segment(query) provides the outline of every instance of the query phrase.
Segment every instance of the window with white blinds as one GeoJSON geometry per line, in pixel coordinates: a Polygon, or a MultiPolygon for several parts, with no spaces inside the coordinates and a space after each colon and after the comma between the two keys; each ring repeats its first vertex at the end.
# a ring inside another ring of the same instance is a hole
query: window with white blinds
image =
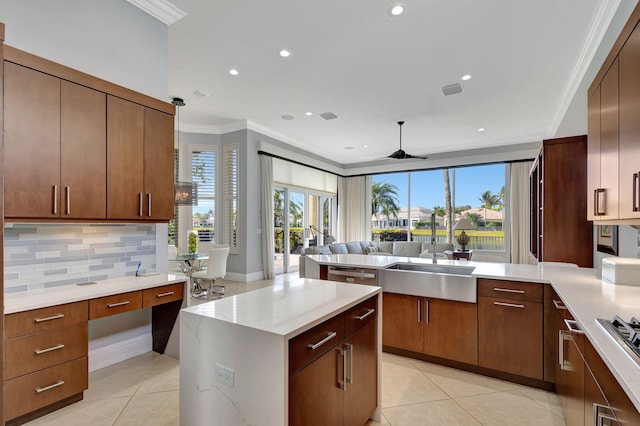
{"type": "Polygon", "coordinates": [[[216,185],[215,178],[216,152],[214,147],[214,150],[191,150],[191,174],[192,182],[197,183],[198,193],[197,204],[192,207],[193,215],[193,220],[192,229],[197,230],[200,242],[210,242],[214,241],[215,233],[215,213],[216,215],[215,202],[216,185]]]}
{"type": "Polygon", "coordinates": [[[239,146],[238,144],[223,145],[223,237],[223,243],[228,244],[230,248],[230,253],[237,254],[239,251],[238,236],[238,186],[239,166],[238,162],[239,146]]]}

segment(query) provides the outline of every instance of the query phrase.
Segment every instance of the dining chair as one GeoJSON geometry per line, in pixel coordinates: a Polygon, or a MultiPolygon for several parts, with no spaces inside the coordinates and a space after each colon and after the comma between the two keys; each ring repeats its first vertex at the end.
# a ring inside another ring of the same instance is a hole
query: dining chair
{"type": "Polygon", "coordinates": [[[208,255],[206,268],[193,273],[191,277],[194,285],[202,289],[206,288],[207,292],[206,296],[209,298],[216,297],[214,298],[223,297],[225,288],[224,285],[215,284],[217,279],[222,279],[226,275],[227,261],[229,250],[229,246],[225,245],[210,243],[199,243],[199,252],[208,255]]]}

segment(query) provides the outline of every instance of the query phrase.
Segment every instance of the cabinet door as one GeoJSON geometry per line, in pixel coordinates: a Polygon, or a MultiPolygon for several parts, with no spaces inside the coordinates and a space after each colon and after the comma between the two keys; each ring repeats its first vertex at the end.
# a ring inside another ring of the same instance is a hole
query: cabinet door
{"type": "Polygon", "coordinates": [[[61,165],[60,177],[61,187],[61,217],[66,218],[104,219],[106,214],[106,94],[66,81],[61,81],[61,165]]]}
{"type": "Polygon", "coordinates": [[[543,378],[543,343],[542,303],[536,303],[506,299],[478,297],[478,329],[479,365],[484,367],[528,377],[539,379],[543,378]]]}
{"type": "Polygon", "coordinates": [[[587,153],[587,220],[598,220],[595,210],[596,206],[597,189],[600,188],[600,144],[601,122],[601,91],[599,86],[588,100],[588,130],[587,153]]]}
{"type": "Polygon", "coordinates": [[[424,299],[424,353],[429,355],[476,365],[478,360],[477,304],[435,299],[424,299]]]}
{"type": "Polygon", "coordinates": [[[619,126],[620,194],[620,208],[619,215],[620,219],[635,218],[640,218],[640,166],[639,162],[640,156],[640,119],[640,101],[640,72],[640,31],[636,28],[624,45],[619,54],[619,126]]]}
{"type": "Polygon", "coordinates": [[[581,353],[583,349],[584,336],[569,333],[564,358],[563,369],[566,373],[566,407],[565,420],[566,426],[582,426],[585,424],[584,411],[584,383],[585,365],[581,353]]]}
{"type": "Polygon", "coordinates": [[[374,411],[377,405],[378,376],[377,363],[377,342],[376,321],[372,321],[346,341],[345,346],[347,350],[347,374],[344,407],[344,426],[361,426],[365,424],[374,411]]]}
{"type": "Polygon", "coordinates": [[[144,161],[145,219],[154,220],[171,220],[174,215],[174,116],[145,107],[144,118],[144,161]]]}
{"type": "Polygon", "coordinates": [[[143,146],[144,124],[144,107],[122,99],[107,95],[107,218],[112,219],[143,219],[143,181],[144,151],[143,146]]]}
{"type": "Polygon", "coordinates": [[[344,382],[343,371],[343,363],[346,359],[342,354],[342,344],[339,349],[335,348],[329,351],[289,379],[289,425],[323,426],[328,425],[339,425],[343,424],[344,402],[344,393],[339,384],[344,382]]]}
{"type": "Polygon", "coordinates": [[[600,188],[604,191],[598,199],[596,208],[599,212],[598,218],[602,220],[618,219],[619,215],[618,210],[618,161],[619,155],[618,132],[619,128],[618,119],[618,59],[616,59],[602,80],[600,89],[601,93],[600,142],[600,188]]]}
{"type": "Polygon", "coordinates": [[[412,351],[421,353],[423,349],[422,299],[419,297],[390,293],[383,293],[383,345],[412,351]]]}
{"type": "Polygon", "coordinates": [[[5,139],[4,156],[4,208],[6,217],[29,218],[46,218],[59,217],[60,211],[60,79],[8,62],[4,62],[4,135],[5,139]]]}

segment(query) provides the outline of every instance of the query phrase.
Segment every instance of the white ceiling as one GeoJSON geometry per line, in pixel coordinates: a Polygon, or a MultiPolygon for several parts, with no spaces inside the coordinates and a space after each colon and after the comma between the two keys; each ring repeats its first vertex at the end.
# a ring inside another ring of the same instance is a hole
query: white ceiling
{"type": "MultiPolygon", "coordinates": [[[[188,15],[169,27],[169,94],[184,98],[186,105],[180,109],[181,130],[223,133],[247,122],[249,127],[325,158],[344,164],[377,160],[398,149],[398,120],[404,120],[403,147],[410,154],[421,155],[532,142],[555,136],[620,0],[399,0],[214,0],[173,0],[188,15]],[[467,73],[473,77],[463,83],[465,92],[445,97],[440,87],[457,82],[467,73]],[[392,18],[387,10],[397,2],[405,6],[405,14],[392,18]],[[339,118],[327,122],[318,116],[324,112],[334,112],[339,118]],[[286,60],[277,54],[284,47],[292,52],[286,60]],[[211,93],[209,97],[197,98],[193,91],[211,93]],[[233,67],[240,72],[235,78],[227,72],[233,67]],[[294,115],[295,120],[282,120],[284,114],[294,115]]],[[[575,126],[564,122],[561,127],[585,132],[586,108],[583,104],[575,126]]]]}

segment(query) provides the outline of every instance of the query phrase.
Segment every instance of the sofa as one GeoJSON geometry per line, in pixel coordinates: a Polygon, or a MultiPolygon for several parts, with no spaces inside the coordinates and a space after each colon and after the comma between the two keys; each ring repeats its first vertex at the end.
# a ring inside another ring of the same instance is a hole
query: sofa
{"type": "MultiPolygon", "coordinates": [[[[403,241],[389,242],[355,241],[354,242],[336,243],[320,246],[314,246],[303,249],[299,264],[300,272],[300,277],[305,277],[305,261],[304,256],[310,254],[324,255],[339,254],[357,254],[378,255],[431,258],[432,257],[431,244],[426,242],[403,241]]],[[[453,250],[453,243],[435,243],[436,256],[439,258],[448,258],[444,252],[448,250],[453,250]]]]}

